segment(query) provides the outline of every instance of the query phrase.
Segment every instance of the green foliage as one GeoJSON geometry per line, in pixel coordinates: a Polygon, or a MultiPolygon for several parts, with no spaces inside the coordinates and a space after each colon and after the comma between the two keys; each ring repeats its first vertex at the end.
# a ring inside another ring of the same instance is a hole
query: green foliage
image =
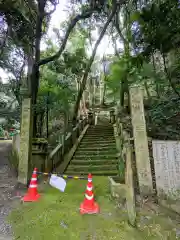
{"type": "Polygon", "coordinates": [[[132,19],[136,19],[139,24],[140,30],[137,37],[138,39],[138,44],[143,45],[145,50],[144,53],[148,55],[157,49],[161,52],[166,53],[175,48],[178,48],[179,45],[180,19],[179,2],[175,0],[166,0],[159,3],[160,4],[154,3],[142,9],[142,11],[133,15],[132,19]]]}
{"type": "MultiPolygon", "coordinates": [[[[144,4],[140,1],[128,1],[126,5],[122,7],[120,17],[116,19],[125,41],[121,39],[124,45],[123,54],[119,54],[117,58],[110,56],[112,62],[109,75],[105,77],[107,97],[113,99],[116,103],[123,96],[128,95],[128,90],[129,86],[136,84],[145,86],[148,97],[148,101],[152,103],[151,107],[146,112],[154,126],[160,126],[163,121],[172,126],[172,122],[166,120],[166,116],[173,120],[179,108],[173,99],[177,98],[177,94],[180,89],[180,67],[178,54],[175,54],[179,45],[180,19],[179,3],[175,0],[164,0],[159,2],[155,1],[148,1],[144,4]],[[157,49],[164,58],[161,64],[161,71],[156,60],[153,65],[151,59],[157,49]],[[168,61],[170,52],[174,56],[174,60],[168,61]],[[157,97],[154,101],[154,91],[157,97]],[[164,65],[167,60],[167,66],[164,65]]],[[[51,122],[53,118],[60,119],[62,114],[68,118],[75,102],[77,95],[77,86],[80,82],[83,74],[83,70],[86,68],[88,59],[86,52],[87,44],[93,39],[89,39],[95,26],[101,29],[102,25],[100,12],[108,14],[112,6],[112,1],[86,1],[78,6],[77,9],[82,8],[87,10],[91,8],[99,9],[99,14],[90,20],[81,21],[72,32],[68,41],[64,52],[59,59],[52,62],[40,68],[40,85],[36,108],[36,112],[41,119],[45,122],[45,112],[49,109],[51,122]]],[[[19,95],[20,84],[25,79],[25,69],[24,67],[27,63],[27,56],[30,48],[34,42],[37,12],[37,1],[31,1],[23,2],[10,0],[4,1],[0,0],[0,4],[2,21],[0,33],[2,37],[3,46],[0,50],[0,67],[11,73],[10,82],[11,93],[16,96],[16,100],[21,104],[21,99],[19,95]]],[[[58,46],[54,45],[54,40],[48,39],[46,49],[41,55],[42,58],[52,55],[58,51],[58,46]]],[[[65,21],[60,27],[61,31],[54,29],[58,43],[62,43],[61,35],[68,27],[69,21],[65,21]]],[[[43,26],[43,34],[47,32],[50,16],[48,16],[44,19],[43,26]]],[[[112,28],[109,33],[119,41],[115,32],[112,28]]],[[[99,66],[95,62],[93,72],[96,73],[99,66]]],[[[51,1],[54,6],[57,1],[51,1]]],[[[72,4],[78,3],[74,0],[72,4]]]]}
{"type": "Polygon", "coordinates": [[[111,65],[110,69],[110,73],[108,77],[106,79],[108,87],[112,89],[113,93],[115,94],[119,93],[122,83],[124,83],[126,87],[124,91],[128,92],[128,87],[132,84],[139,84],[147,80],[148,79],[153,78],[155,77],[155,73],[152,65],[144,61],[145,62],[142,61],[141,56],[133,57],[129,57],[123,56],[118,60],[114,61],[111,65]]]}
{"type": "Polygon", "coordinates": [[[169,92],[168,96],[164,97],[162,97],[159,99],[154,99],[151,103],[151,104],[147,113],[147,120],[149,132],[149,134],[155,138],[165,139],[178,140],[179,138],[180,126],[179,122],[180,118],[179,114],[180,110],[180,100],[176,97],[174,97],[174,94],[169,92]]]}
{"type": "MultiPolygon", "coordinates": [[[[45,122],[45,117],[44,112],[47,112],[47,109],[50,112],[49,117],[49,121],[53,123],[54,119],[59,120],[64,116],[64,125],[67,125],[68,118],[71,118],[71,112],[77,96],[77,84],[80,80],[87,62],[87,58],[85,48],[86,47],[85,40],[86,34],[82,35],[84,32],[77,29],[73,34],[69,40],[66,51],[62,54],[61,58],[49,63],[49,64],[42,67],[41,70],[40,86],[38,94],[38,99],[36,107],[36,112],[45,122]],[[78,38],[80,40],[78,44],[75,45],[73,41],[78,42],[78,38]]],[[[57,48],[50,39],[47,42],[48,45],[47,50],[42,53],[43,57],[52,55],[57,52],[57,48]]]]}
{"type": "Polygon", "coordinates": [[[4,137],[4,131],[2,127],[0,125],[0,137],[4,137]]]}
{"type": "Polygon", "coordinates": [[[35,24],[36,12],[36,6],[37,6],[35,1],[32,1],[31,6],[23,1],[17,0],[19,1],[6,0],[8,1],[0,1],[1,16],[3,20],[8,25],[9,31],[8,33],[10,38],[9,40],[18,46],[23,48],[27,53],[28,51],[28,45],[33,42],[32,41],[34,37],[35,24]]]}
{"type": "Polygon", "coordinates": [[[112,89],[113,93],[115,94],[119,93],[119,90],[121,86],[122,81],[126,78],[127,78],[128,71],[128,67],[126,59],[122,57],[122,58],[119,59],[114,61],[111,65],[110,67],[110,71],[109,75],[106,79],[106,83],[109,88],[112,89]]]}
{"type": "Polygon", "coordinates": [[[70,110],[71,103],[72,104],[75,99],[76,92],[73,86],[69,80],[71,79],[66,79],[64,75],[62,74],[58,74],[47,67],[43,67],[43,75],[41,76],[40,89],[39,88],[38,102],[36,108],[37,113],[41,113],[47,110],[47,106],[49,110],[50,109],[53,114],[54,117],[59,117],[57,116],[61,113],[67,112],[66,113],[70,110]]]}

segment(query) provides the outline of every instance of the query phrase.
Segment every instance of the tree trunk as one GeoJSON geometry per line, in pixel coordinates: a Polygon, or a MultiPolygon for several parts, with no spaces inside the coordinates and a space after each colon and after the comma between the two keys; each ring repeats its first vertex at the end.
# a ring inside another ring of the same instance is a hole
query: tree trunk
{"type": "Polygon", "coordinates": [[[40,45],[42,34],[42,28],[43,20],[45,16],[45,9],[46,1],[48,0],[39,0],[38,3],[38,12],[36,22],[35,44],[35,61],[33,66],[33,70],[31,80],[31,92],[32,96],[33,112],[33,137],[36,137],[37,129],[37,116],[36,109],[37,97],[39,85],[39,67],[37,63],[40,61],[40,45]]]}
{"type": "Polygon", "coordinates": [[[93,87],[92,78],[90,78],[89,81],[89,107],[91,108],[93,104],[93,87]]]}
{"type": "MultiPolygon", "coordinates": [[[[155,84],[157,97],[160,98],[159,86],[156,80],[155,84]]],[[[153,52],[152,55],[152,59],[154,72],[156,73],[156,66],[153,52]]]]}
{"type": "Polygon", "coordinates": [[[106,89],[106,83],[104,83],[103,93],[102,100],[102,105],[105,105],[105,101],[106,89]]]}
{"type": "Polygon", "coordinates": [[[60,57],[66,46],[67,41],[70,35],[70,34],[76,25],[80,20],[83,20],[88,18],[92,16],[91,15],[95,12],[97,12],[97,9],[87,9],[87,11],[84,11],[81,15],[79,14],[73,18],[68,27],[62,43],[60,47],[58,52],[51,56],[44,59],[42,59],[38,62],[38,66],[44,65],[57,59],[60,57]]]}
{"type": "MultiPolygon", "coordinates": [[[[118,14],[116,16],[114,23],[114,25],[120,37],[123,42],[124,48],[124,53],[127,59],[129,58],[130,54],[129,37],[131,33],[129,21],[130,15],[129,17],[129,12],[127,11],[125,16],[126,20],[125,18],[126,27],[125,25],[126,34],[126,38],[124,37],[122,33],[119,25],[119,21],[118,14]]],[[[120,85],[120,106],[123,107],[124,105],[125,92],[127,92],[129,99],[129,89],[128,78],[126,77],[124,77],[121,82],[120,85]]],[[[128,63],[127,62],[129,68],[129,61],[128,63]]],[[[129,100],[128,103],[129,104],[129,100]]],[[[129,109],[129,105],[128,106],[129,109]]]]}
{"type": "Polygon", "coordinates": [[[112,20],[116,12],[117,7],[116,3],[113,7],[112,11],[108,18],[108,19],[103,28],[99,36],[98,40],[97,40],[92,53],[91,58],[90,58],[86,68],[85,72],[83,76],[82,81],[78,95],[77,99],[75,104],[73,117],[73,121],[76,121],[79,105],[82,97],[83,92],[85,88],[88,75],[92,64],[94,60],[94,58],[96,54],[97,49],[107,29],[107,28],[112,20]]]}
{"type": "Polygon", "coordinates": [[[43,133],[43,129],[44,123],[43,125],[44,121],[44,112],[42,112],[41,114],[40,112],[39,119],[39,128],[38,133],[39,131],[39,135],[41,138],[43,133]]]}
{"type": "Polygon", "coordinates": [[[124,84],[122,81],[120,84],[120,106],[123,107],[124,105],[124,84]]]}
{"type": "Polygon", "coordinates": [[[148,100],[152,99],[151,98],[150,92],[148,88],[147,82],[145,80],[144,85],[147,95],[148,100]]]}
{"type": "MultiPolygon", "coordinates": [[[[105,97],[106,87],[106,82],[105,84],[107,76],[105,66],[104,64],[103,71],[103,84],[100,84],[100,91],[102,91],[102,95],[100,101],[100,105],[104,105],[105,101],[105,97]],[[102,85],[104,86],[101,86],[102,85]]],[[[104,56],[103,59],[105,60],[104,56]]]]}
{"type": "Polygon", "coordinates": [[[48,132],[49,134],[49,97],[50,93],[48,90],[48,93],[46,101],[46,134],[47,140],[49,136],[48,132]]]}

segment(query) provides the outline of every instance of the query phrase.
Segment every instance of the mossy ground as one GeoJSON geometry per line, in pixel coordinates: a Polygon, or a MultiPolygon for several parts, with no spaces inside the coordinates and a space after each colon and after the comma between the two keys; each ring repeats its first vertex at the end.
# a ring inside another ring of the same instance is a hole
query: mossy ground
{"type": "Polygon", "coordinates": [[[107,239],[108,240],[112,239],[125,240],[135,240],[170,239],[176,239],[175,234],[169,226],[166,220],[161,224],[161,218],[156,216],[147,221],[147,222],[143,220],[143,226],[137,229],[129,226],[127,222],[127,217],[123,207],[119,208],[110,197],[108,190],[108,182],[106,177],[95,177],[93,180],[95,188],[95,197],[101,208],[101,213],[98,215],[87,215],[81,216],[79,212],[79,207],[84,198],[84,193],[86,186],[86,180],[67,180],[67,186],[64,193],[62,193],[55,189],[49,186],[45,187],[42,193],[42,196],[39,202],[22,204],[19,208],[12,212],[9,219],[12,224],[13,230],[15,235],[15,239],[22,240],[60,240],[86,240],[90,239],[99,240],[107,239]]]}

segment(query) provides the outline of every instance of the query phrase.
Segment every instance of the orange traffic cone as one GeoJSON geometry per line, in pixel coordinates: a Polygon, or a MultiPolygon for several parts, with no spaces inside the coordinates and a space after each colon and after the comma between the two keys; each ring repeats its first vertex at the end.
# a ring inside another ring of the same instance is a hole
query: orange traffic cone
{"type": "Polygon", "coordinates": [[[37,187],[37,168],[34,168],[34,169],[31,180],[28,190],[27,194],[22,198],[22,201],[25,202],[30,202],[37,201],[39,199],[40,195],[38,194],[37,187]]]}
{"type": "Polygon", "coordinates": [[[99,213],[100,209],[98,204],[94,201],[93,187],[92,180],[92,176],[90,173],[88,176],[88,182],[84,201],[81,203],[80,208],[80,214],[95,214],[99,213]]]}

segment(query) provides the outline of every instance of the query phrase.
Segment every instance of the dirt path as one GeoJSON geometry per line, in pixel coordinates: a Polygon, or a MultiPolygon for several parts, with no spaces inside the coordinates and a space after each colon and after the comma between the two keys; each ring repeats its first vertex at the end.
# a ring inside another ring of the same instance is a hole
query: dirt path
{"type": "Polygon", "coordinates": [[[16,183],[16,179],[15,175],[11,169],[10,168],[8,161],[8,154],[10,153],[12,144],[11,141],[1,140],[0,141],[0,240],[8,240],[12,239],[12,236],[11,227],[6,221],[7,216],[11,210],[12,208],[12,202],[16,197],[15,187],[16,183]]]}

